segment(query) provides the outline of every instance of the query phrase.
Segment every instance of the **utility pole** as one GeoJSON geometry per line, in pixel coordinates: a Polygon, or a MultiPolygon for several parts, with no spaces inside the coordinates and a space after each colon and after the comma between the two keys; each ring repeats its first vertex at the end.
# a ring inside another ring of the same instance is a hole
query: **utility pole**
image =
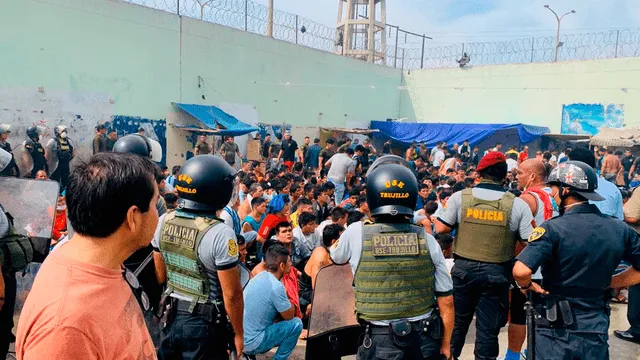
{"type": "Polygon", "coordinates": [[[273,26],[274,6],[274,0],[269,0],[268,7],[268,16],[267,33],[267,37],[273,37],[273,26]]]}
{"type": "Polygon", "coordinates": [[[560,36],[560,32],[561,20],[567,15],[571,14],[575,14],[577,12],[574,10],[572,10],[560,16],[552,9],[551,9],[549,5],[544,5],[544,7],[551,11],[555,16],[557,20],[557,29],[556,42],[554,58],[554,62],[557,62],[558,58],[558,53],[560,45],[561,47],[560,36]]]}

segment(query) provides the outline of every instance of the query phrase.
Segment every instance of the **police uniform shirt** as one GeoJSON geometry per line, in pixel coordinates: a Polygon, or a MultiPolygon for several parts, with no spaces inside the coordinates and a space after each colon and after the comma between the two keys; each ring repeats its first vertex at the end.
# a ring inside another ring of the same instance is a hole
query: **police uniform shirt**
{"type": "MultiPolygon", "coordinates": [[[[525,201],[519,198],[515,198],[510,216],[508,220],[510,230],[515,233],[519,233],[520,239],[527,239],[533,230],[532,224],[533,216],[529,207],[525,201]]],[[[439,221],[448,226],[454,228],[456,224],[460,224],[462,217],[462,192],[460,191],[453,194],[447,202],[446,207],[437,217],[439,221]]],[[[481,183],[472,189],[472,195],[477,198],[482,200],[493,201],[501,199],[505,192],[499,185],[481,183]]]]}
{"type": "MultiPolygon", "coordinates": [[[[602,214],[593,204],[580,204],[567,209],[564,215],[547,221],[535,229],[531,236],[527,247],[516,258],[533,271],[542,266],[543,288],[551,293],[569,298],[573,306],[587,309],[604,310],[605,291],[609,288],[612,274],[622,260],[629,262],[635,269],[640,270],[640,242],[637,234],[633,229],[616,219],[602,214]]],[[[601,318],[593,330],[604,333],[608,332],[608,323],[601,318]]]]}
{"type": "MultiPolygon", "coordinates": [[[[223,270],[227,270],[234,267],[238,264],[238,252],[237,239],[233,230],[222,222],[211,227],[203,237],[198,248],[198,256],[204,267],[210,282],[217,277],[216,271],[223,270]]],[[[158,225],[152,241],[152,245],[155,251],[160,251],[160,238],[164,221],[166,215],[162,215],[159,219],[158,225]]],[[[190,301],[190,297],[184,296],[174,293],[172,296],[183,300],[190,301]]],[[[211,286],[211,291],[215,291],[215,286],[211,286]]]]}
{"type": "MultiPolygon", "coordinates": [[[[360,260],[362,251],[363,235],[363,222],[358,221],[352,224],[345,230],[338,240],[330,249],[330,256],[334,263],[339,264],[344,264],[349,263],[352,269],[354,276],[360,260]]],[[[434,278],[435,280],[435,292],[436,296],[447,296],[453,294],[453,283],[448,271],[445,258],[439,245],[434,237],[424,232],[423,236],[426,240],[435,270],[434,278]]],[[[423,315],[408,319],[410,321],[415,321],[427,318],[431,312],[423,315]]],[[[373,324],[380,325],[386,325],[391,321],[372,321],[373,324]]]]}

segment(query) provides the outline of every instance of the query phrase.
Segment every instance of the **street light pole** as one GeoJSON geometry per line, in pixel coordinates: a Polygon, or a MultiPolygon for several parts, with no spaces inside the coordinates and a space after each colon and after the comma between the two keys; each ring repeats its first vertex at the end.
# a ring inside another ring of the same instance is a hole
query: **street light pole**
{"type": "Polygon", "coordinates": [[[576,11],[572,10],[560,16],[552,9],[551,9],[549,5],[544,5],[544,7],[551,11],[555,16],[557,20],[557,29],[556,42],[554,58],[554,62],[557,62],[558,58],[558,51],[560,46],[560,32],[561,20],[567,15],[576,13],[576,11]]]}

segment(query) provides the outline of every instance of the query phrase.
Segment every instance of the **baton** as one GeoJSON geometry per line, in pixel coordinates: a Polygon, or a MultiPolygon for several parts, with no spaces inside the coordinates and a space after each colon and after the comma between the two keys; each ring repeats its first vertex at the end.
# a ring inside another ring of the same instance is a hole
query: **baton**
{"type": "Polygon", "coordinates": [[[527,335],[527,360],[535,360],[535,318],[534,320],[535,313],[533,305],[533,292],[529,291],[527,294],[527,301],[525,304],[526,317],[527,335]]]}

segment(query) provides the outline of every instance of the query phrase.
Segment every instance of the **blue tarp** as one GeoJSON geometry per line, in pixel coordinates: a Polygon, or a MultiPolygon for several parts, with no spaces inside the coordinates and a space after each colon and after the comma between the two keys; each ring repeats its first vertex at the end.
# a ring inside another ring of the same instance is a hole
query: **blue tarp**
{"type": "Polygon", "coordinates": [[[434,147],[438,141],[446,141],[448,145],[456,143],[461,144],[468,139],[473,147],[479,144],[499,131],[517,129],[521,144],[525,144],[535,140],[542,135],[550,132],[548,127],[535,126],[520,124],[463,124],[441,123],[410,123],[379,121],[371,121],[371,128],[381,130],[373,136],[385,139],[391,138],[393,140],[408,144],[414,141],[419,143],[424,141],[427,147],[434,147]]]}
{"type": "Polygon", "coordinates": [[[190,104],[173,103],[179,108],[199,120],[212,130],[219,130],[216,135],[227,136],[238,136],[247,134],[251,132],[258,131],[258,128],[245,123],[239,120],[235,117],[214,106],[190,104]]]}

